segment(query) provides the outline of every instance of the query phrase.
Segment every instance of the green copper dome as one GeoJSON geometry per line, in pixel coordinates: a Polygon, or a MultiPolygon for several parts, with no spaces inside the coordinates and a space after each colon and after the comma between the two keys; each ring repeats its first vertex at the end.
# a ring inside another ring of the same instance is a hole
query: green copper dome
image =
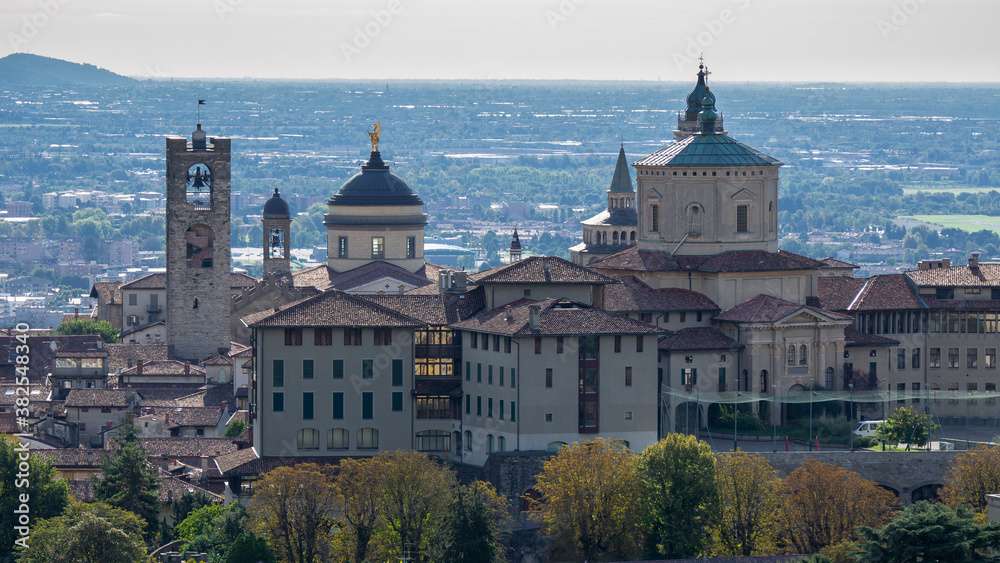
{"type": "Polygon", "coordinates": [[[715,134],[715,124],[718,118],[718,114],[714,108],[714,96],[711,96],[706,86],[706,95],[703,99],[701,105],[703,109],[699,113],[697,117],[701,125],[701,130],[702,134],[715,134]]]}
{"type": "Polygon", "coordinates": [[[706,82],[706,73],[704,69],[704,64],[699,64],[698,80],[694,89],[689,94],[687,98],[687,111],[698,112],[702,110],[702,103],[705,97],[710,97],[714,105],[715,97],[713,93],[709,92],[706,82]]]}

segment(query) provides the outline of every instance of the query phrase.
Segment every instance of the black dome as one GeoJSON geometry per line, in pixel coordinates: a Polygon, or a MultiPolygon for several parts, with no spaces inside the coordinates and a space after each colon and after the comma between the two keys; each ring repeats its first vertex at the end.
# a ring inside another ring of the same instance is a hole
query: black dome
{"type": "Polygon", "coordinates": [[[423,202],[402,179],[389,171],[389,166],[384,163],[378,151],[373,151],[367,163],[362,166],[362,171],[351,178],[327,202],[331,205],[366,206],[401,205],[423,205],[423,202]]]}
{"type": "Polygon", "coordinates": [[[289,208],[287,204],[279,194],[278,188],[275,188],[273,195],[265,204],[263,208],[263,217],[270,219],[281,219],[290,218],[289,208]]]}

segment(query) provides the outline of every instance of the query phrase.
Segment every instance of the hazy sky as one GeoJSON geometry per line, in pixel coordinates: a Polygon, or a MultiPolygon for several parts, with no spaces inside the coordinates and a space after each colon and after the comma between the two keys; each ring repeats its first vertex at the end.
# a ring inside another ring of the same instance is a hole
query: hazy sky
{"type": "Polygon", "coordinates": [[[167,0],[0,0],[0,56],[19,51],[94,64],[129,76],[308,78],[424,78],[689,80],[696,69],[695,59],[702,51],[716,81],[923,81],[1000,82],[1000,57],[995,38],[1000,17],[999,0],[167,0]]]}

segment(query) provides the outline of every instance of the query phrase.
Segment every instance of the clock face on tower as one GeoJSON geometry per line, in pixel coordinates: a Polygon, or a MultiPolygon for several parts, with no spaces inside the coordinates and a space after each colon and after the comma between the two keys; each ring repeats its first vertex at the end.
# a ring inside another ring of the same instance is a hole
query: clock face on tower
{"type": "Polygon", "coordinates": [[[186,201],[189,203],[207,205],[211,203],[211,185],[212,179],[211,172],[207,165],[199,163],[190,167],[187,173],[186,186],[186,201]]]}

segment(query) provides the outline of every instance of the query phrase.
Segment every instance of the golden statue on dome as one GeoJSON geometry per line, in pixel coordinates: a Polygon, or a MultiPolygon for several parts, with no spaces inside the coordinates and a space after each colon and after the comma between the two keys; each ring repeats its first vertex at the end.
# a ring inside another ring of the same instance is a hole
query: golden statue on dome
{"type": "Polygon", "coordinates": [[[381,129],[380,120],[375,124],[373,124],[373,130],[367,134],[371,137],[370,138],[373,152],[378,152],[378,145],[380,137],[381,129]]]}

